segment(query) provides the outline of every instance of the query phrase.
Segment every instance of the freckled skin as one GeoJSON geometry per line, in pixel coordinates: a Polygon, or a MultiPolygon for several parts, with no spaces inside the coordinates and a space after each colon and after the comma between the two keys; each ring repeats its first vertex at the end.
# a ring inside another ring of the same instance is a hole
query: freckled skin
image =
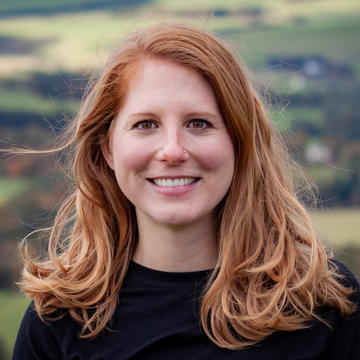
{"type": "Polygon", "coordinates": [[[165,59],[145,59],[142,64],[139,74],[131,83],[127,98],[115,121],[110,138],[110,143],[104,154],[110,166],[114,171],[120,188],[127,197],[135,206],[138,220],[145,217],[150,221],[168,226],[189,224],[211,217],[214,209],[224,196],[229,188],[234,170],[234,148],[222,117],[220,113],[214,93],[208,82],[199,74],[193,70],[165,59]],[[201,179],[190,186],[163,189],[153,183],[148,179],[170,177],[195,177],[201,179]]]}

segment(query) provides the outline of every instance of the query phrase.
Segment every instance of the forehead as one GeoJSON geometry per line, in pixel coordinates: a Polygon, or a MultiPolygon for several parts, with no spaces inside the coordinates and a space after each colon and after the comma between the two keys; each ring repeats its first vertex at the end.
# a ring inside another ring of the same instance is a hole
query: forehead
{"type": "Polygon", "coordinates": [[[159,58],[145,58],[140,61],[136,72],[130,81],[124,105],[125,107],[134,106],[138,107],[145,106],[166,105],[170,106],[172,105],[195,106],[199,107],[203,106],[217,108],[217,103],[214,92],[208,81],[200,74],[195,70],[170,60],[159,58]]]}

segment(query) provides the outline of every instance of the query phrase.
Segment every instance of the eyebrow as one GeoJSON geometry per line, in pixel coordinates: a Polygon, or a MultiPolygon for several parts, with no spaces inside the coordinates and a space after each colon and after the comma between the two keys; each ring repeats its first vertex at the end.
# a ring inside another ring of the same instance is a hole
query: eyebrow
{"type": "Polygon", "coordinates": [[[154,113],[148,112],[135,112],[137,113],[132,113],[131,112],[130,117],[137,117],[141,116],[148,117],[154,117],[158,116],[154,113]]]}
{"type": "MultiPolygon", "coordinates": [[[[215,118],[219,117],[217,114],[205,111],[201,111],[197,112],[194,112],[188,113],[187,112],[186,117],[200,117],[204,116],[206,117],[215,118]]],[[[131,112],[130,117],[141,117],[139,116],[146,117],[155,117],[159,116],[155,113],[151,112],[135,112],[137,113],[132,113],[131,112]]]]}
{"type": "Polygon", "coordinates": [[[192,117],[201,117],[203,116],[212,118],[216,118],[220,117],[216,114],[204,111],[199,111],[201,112],[193,112],[188,114],[187,116],[192,117]]]}

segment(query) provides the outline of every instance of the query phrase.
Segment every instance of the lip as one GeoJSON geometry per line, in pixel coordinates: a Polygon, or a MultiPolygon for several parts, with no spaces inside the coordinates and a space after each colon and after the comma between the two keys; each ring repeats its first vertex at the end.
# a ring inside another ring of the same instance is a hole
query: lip
{"type": "Polygon", "coordinates": [[[177,176],[171,175],[164,175],[160,176],[152,177],[147,178],[147,180],[158,179],[170,179],[172,180],[182,178],[200,178],[200,177],[192,175],[175,175],[177,176]]]}
{"type": "Polygon", "coordinates": [[[157,192],[161,194],[173,196],[177,196],[185,194],[190,192],[200,183],[201,179],[200,177],[190,176],[180,175],[182,176],[160,176],[152,178],[148,178],[146,179],[148,184],[157,192]],[[187,185],[175,186],[165,186],[167,187],[157,185],[156,183],[151,180],[156,179],[169,179],[174,180],[180,178],[195,178],[196,180],[192,183],[187,185]]]}

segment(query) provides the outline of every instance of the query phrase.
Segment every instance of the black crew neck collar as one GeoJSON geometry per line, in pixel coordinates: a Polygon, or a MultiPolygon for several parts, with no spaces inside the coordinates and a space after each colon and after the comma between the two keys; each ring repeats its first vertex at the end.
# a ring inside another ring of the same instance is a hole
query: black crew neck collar
{"type": "Polygon", "coordinates": [[[139,278],[144,281],[148,280],[149,281],[163,284],[165,283],[171,285],[192,285],[196,282],[202,281],[206,281],[212,272],[212,269],[206,270],[197,271],[181,272],[172,272],[156,270],[151,268],[146,267],[137,263],[132,260],[129,265],[127,276],[128,280],[132,279],[139,278]]]}

